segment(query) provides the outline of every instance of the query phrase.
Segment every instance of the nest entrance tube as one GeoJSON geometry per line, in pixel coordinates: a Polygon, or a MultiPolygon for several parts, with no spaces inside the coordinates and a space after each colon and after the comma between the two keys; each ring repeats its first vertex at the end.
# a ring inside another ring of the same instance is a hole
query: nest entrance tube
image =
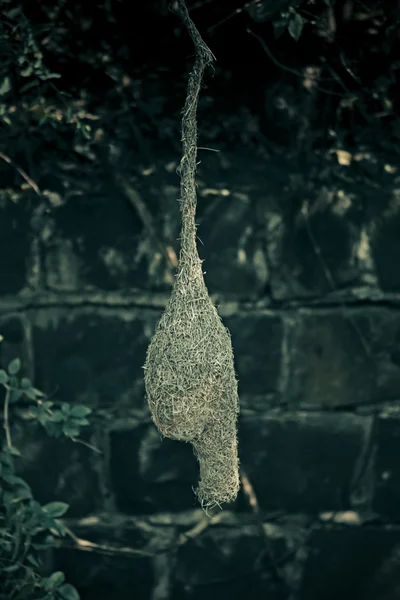
{"type": "Polygon", "coordinates": [[[204,71],[213,61],[213,55],[202,39],[188,13],[184,0],[176,0],[177,11],[188,31],[195,46],[195,61],[187,86],[187,94],[182,116],[182,158],[180,164],[181,249],[176,277],[169,301],[157,325],[147,351],[144,374],[147,401],[155,424],[165,437],[192,443],[200,468],[200,479],[196,494],[202,506],[206,508],[235,500],[239,489],[239,476],[237,442],[237,419],[239,408],[237,387],[230,334],[223,324],[209,296],[203,277],[202,264],[197,251],[195,218],[197,201],[195,179],[197,155],[197,107],[204,71]]]}

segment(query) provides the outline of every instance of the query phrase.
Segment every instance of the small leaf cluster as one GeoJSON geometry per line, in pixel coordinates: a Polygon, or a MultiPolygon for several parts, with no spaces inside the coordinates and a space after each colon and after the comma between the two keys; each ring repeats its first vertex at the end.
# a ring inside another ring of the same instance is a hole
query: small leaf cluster
{"type": "Polygon", "coordinates": [[[81,428],[90,425],[87,416],[91,413],[91,409],[81,404],[71,405],[67,402],[57,406],[53,401],[47,400],[42,392],[34,387],[29,379],[25,377],[18,378],[21,366],[20,360],[16,358],[9,365],[7,371],[0,369],[0,384],[7,390],[9,403],[13,404],[24,398],[34,403],[28,405],[27,412],[29,418],[36,421],[45,428],[46,432],[52,437],[57,437],[65,436],[74,440],[79,436],[81,428]]]}
{"type": "Polygon", "coordinates": [[[296,41],[298,41],[302,33],[304,24],[304,20],[300,13],[296,11],[294,7],[290,6],[287,11],[282,11],[278,19],[274,20],[273,24],[275,36],[278,38],[286,29],[291,37],[296,41]]]}
{"type": "MultiPolygon", "coordinates": [[[[58,571],[44,577],[41,556],[45,550],[55,545],[57,539],[61,538],[67,533],[61,519],[69,508],[67,503],[58,501],[42,505],[34,499],[29,484],[17,474],[15,462],[21,454],[19,450],[11,444],[10,433],[7,441],[0,453],[0,600],[79,600],[79,594],[73,586],[66,582],[64,574],[58,571]]],[[[55,437],[63,436],[76,440],[81,428],[89,423],[86,417],[90,414],[91,410],[83,405],[70,405],[64,402],[58,409],[53,402],[47,401],[43,393],[34,387],[28,378],[20,377],[21,361],[17,358],[9,364],[7,370],[0,369],[0,384],[5,390],[3,419],[4,429],[10,431],[9,412],[15,404],[28,404],[30,419],[42,425],[48,434],[55,437]]]]}
{"type": "Polygon", "coordinates": [[[47,46],[43,42],[50,39],[54,33],[52,24],[34,25],[25,15],[22,5],[2,11],[0,27],[0,47],[2,58],[0,77],[0,122],[10,127],[9,133],[12,138],[17,130],[23,131],[48,125],[47,135],[53,136],[71,130],[81,139],[88,140],[92,138],[91,127],[83,113],[79,100],[74,100],[69,94],[58,89],[54,82],[62,77],[60,73],[55,72],[46,65],[46,58],[42,49],[47,46]]]}

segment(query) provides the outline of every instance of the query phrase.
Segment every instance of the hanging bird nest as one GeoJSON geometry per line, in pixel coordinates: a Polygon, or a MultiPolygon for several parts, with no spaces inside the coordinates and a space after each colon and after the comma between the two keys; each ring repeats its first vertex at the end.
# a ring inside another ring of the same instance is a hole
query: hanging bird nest
{"type": "Polygon", "coordinates": [[[223,324],[209,296],[203,277],[202,264],[197,251],[195,218],[196,206],[196,192],[195,179],[197,155],[197,104],[205,67],[212,64],[213,56],[190,19],[184,0],[177,0],[178,12],[190,34],[196,48],[196,59],[189,79],[182,119],[182,136],[183,154],[180,165],[181,187],[181,246],[178,269],[171,296],[164,312],[157,325],[147,352],[144,377],[147,399],[154,421],[161,433],[166,437],[192,443],[200,466],[200,481],[196,493],[203,507],[209,507],[234,500],[238,494],[239,480],[237,442],[237,418],[239,409],[237,387],[230,334],[223,324]]]}

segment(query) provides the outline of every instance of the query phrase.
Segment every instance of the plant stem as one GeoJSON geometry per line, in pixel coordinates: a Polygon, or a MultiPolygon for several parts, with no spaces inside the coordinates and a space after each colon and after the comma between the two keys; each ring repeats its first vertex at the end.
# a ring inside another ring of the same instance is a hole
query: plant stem
{"type": "Polygon", "coordinates": [[[9,409],[10,391],[11,391],[9,387],[7,385],[6,389],[6,393],[4,403],[4,413],[3,411],[4,424],[3,426],[5,431],[7,446],[10,450],[12,446],[10,431],[9,420],[9,409]]]}

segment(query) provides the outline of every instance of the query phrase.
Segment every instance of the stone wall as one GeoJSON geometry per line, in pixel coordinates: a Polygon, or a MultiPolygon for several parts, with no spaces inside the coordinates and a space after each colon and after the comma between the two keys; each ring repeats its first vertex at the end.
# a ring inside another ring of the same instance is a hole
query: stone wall
{"type": "Polygon", "coordinates": [[[1,275],[0,323],[2,364],[20,355],[24,369],[39,387],[59,400],[84,403],[95,409],[86,440],[101,450],[100,454],[82,445],[51,440],[25,430],[19,443],[24,453],[22,470],[40,502],[60,499],[71,504],[68,523],[76,535],[93,543],[77,549],[73,543],[48,557],[52,568],[63,569],[84,600],[181,600],[214,599],[324,600],[346,598],[390,600],[400,596],[400,305],[400,190],[395,168],[362,154],[349,166],[337,165],[333,156],[305,176],[283,159],[208,153],[199,167],[199,243],[207,284],[232,335],[241,402],[240,453],[244,484],[236,503],[211,520],[197,507],[192,490],[197,480],[197,466],[190,445],[160,439],[145,405],[142,367],[152,330],[167,300],[173,274],[162,245],[171,253],[178,251],[178,183],[174,162],[161,163],[131,182],[153,216],[153,234],[128,199],[110,185],[102,196],[44,192],[43,196],[2,200],[0,205],[1,275]]]}

